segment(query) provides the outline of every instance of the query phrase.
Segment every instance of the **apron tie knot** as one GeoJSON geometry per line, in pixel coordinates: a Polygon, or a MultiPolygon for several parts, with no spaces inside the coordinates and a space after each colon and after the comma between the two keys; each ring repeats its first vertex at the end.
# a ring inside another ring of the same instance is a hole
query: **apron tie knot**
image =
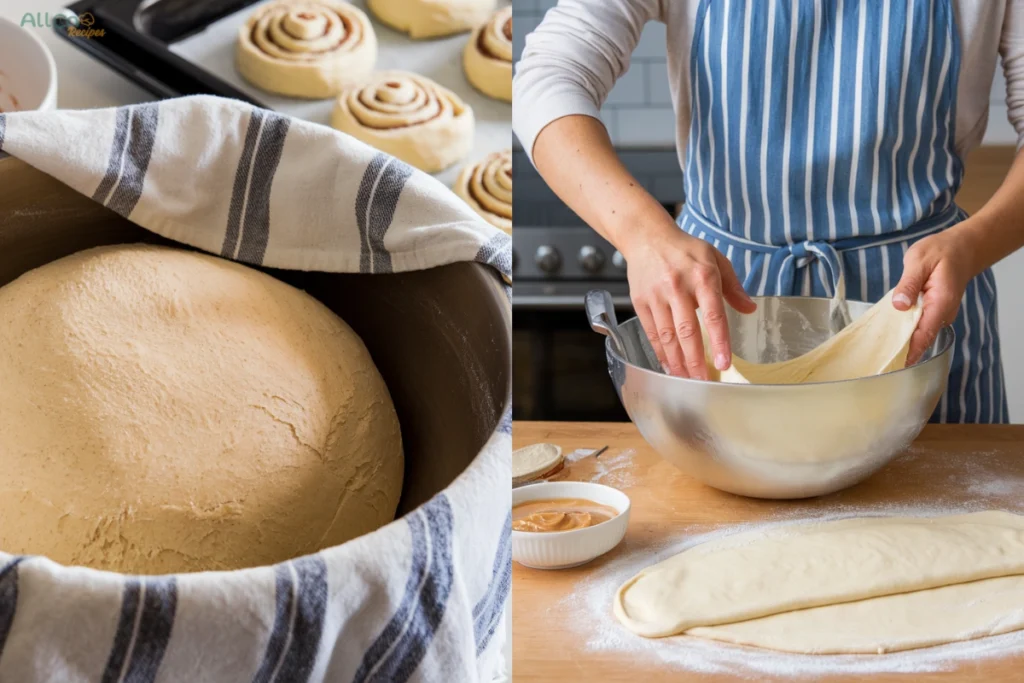
{"type": "Polygon", "coordinates": [[[794,292],[796,272],[816,261],[821,263],[827,270],[828,276],[825,280],[829,290],[829,295],[838,299],[845,299],[845,287],[842,260],[836,248],[830,242],[819,240],[813,241],[809,240],[776,247],[766,256],[770,259],[772,272],[778,272],[777,292],[794,292]]]}

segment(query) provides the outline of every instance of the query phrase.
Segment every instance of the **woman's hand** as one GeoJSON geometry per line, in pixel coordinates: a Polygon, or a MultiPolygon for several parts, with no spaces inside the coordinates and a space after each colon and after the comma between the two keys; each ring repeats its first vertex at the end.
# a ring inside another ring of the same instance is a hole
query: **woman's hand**
{"type": "Polygon", "coordinates": [[[955,320],[962,299],[970,280],[978,274],[978,270],[974,264],[973,251],[965,233],[958,227],[927,237],[912,245],[905,254],[903,275],[894,292],[893,303],[898,310],[905,311],[917,300],[919,294],[923,295],[923,313],[917,328],[912,337],[907,361],[908,365],[915,364],[933,343],[940,329],[955,320]]]}
{"type": "Polygon", "coordinates": [[[731,348],[723,298],[739,312],[752,313],[757,307],[744,291],[729,261],[711,244],[690,236],[673,226],[674,230],[663,232],[658,240],[639,240],[630,251],[623,253],[628,265],[627,274],[634,308],[660,362],[672,375],[702,379],[708,378],[703,342],[696,310],[701,309],[712,347],[715,368],[726,370],[731,363],[731,348]]]}

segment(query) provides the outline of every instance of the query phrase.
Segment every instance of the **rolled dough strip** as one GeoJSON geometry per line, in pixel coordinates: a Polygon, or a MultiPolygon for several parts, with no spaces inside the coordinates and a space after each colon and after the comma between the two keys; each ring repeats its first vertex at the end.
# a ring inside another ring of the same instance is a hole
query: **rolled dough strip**
{"type": "Polygon", "coordinates": [[[997,635],[1024,629],[1024,575],[996,578],[783,613],[757,619],[718,626],[692,628],[686,632],[692,636],[781,651],[809,654],[881,654],[997,635]]]}
{"type": "MultiPolygon", "coordinates": [[[[806,608],[838,609],[824,607],[995,578],[1024,575],[1024,517],[998,510],[963,515],[932,518],[860,518],[785,527],[766,533],[743,533],[693,548],[646,569],[625,583],[615,595],[614,611],[618,619],[633,632],[646,637],[662,637],[688,632],[738,641],[755,641],[764,629],[747,625],[732,630],[736,623],[802,610],[813,615],[785,617],[797,621],[788,635],[778,634],[784,649],[801,650],[806,632],[818,626],[806,625],[807,620],[826,618],[806,608]],[[696,629],[731,625],[710,633],[696,629]]],[[[900,600],[894,608],[883,605],[880,622],[890,622],[889,609],[900,609],[900,600]]],[[[1019,603],[1004,605],[1005,613],[1024,607],[1019,603]]],[[[847,605],[839,613],[860,609],[847,605]]],[[[962,593],[952,590],[947,593],[955,599],[962,593]]],[[[915,641],[913,632],[904,641],[915,641]]]]}

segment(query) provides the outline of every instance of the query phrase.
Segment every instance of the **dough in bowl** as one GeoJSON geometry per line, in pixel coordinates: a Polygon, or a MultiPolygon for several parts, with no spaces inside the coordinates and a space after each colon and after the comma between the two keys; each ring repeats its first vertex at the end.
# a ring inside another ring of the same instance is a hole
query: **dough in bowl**
{"type": "Polygon", "coordinates": [[[494,14],[489,20],[474,31],[464,50],[464,67],[467,78],[471,84],[487,96],[508,102],[512,102],[512,60],[513,52],[512,7],[505,7],[494,14]]]}
{"type": "Polygon", "coordinates": [[[440,37],[471,30],[484,22],[493,11],[496,5],[496,0],[368,0],[367,5],[376,18],[393,29],[403,32],[415,39],[440,37]]]}
{"type": "Polygon", "coordinates": [[[399,71],[377,72],[367,83],[346,90],[337,98],[331,120],[333,127],[428,173],[440,172],[466,156],[472,148],[475,126],[473,110],[451,91],[420,75],[399,71]]]}
{"type": "Polygon", "coordinates": [[[719,374],[710,357],[710,344],[706,329],[702,329],[710,378],[721,382],[744,384],[793,384],[837,381],[864,378],[905,368],[911,339],[923,312],[923,307],[917,303],[905,311],[898,311],[892,304],[893,291],[889,291],[866,312],[837,334],[809,352],[789,360],[773,363],[753,363],[733,355],[730,367],[719,374]]]}
{"type": "Polygon", "coordinates": [[[489,155],[477,163],[469,165],[462,169],[453,187],[455,193],[474,209],[477,213],[494,226],[510,234],[513,228],[512,215],[512,189],[513,185],[511,148],[489,155]]]}
{"type": "Polygon", "coordinates": [[[291,97],[320,99],[334,97],[346,86],[359,82],[370,75],[377,60],[377,40],[370,21],[362,11],[348,3],[329,0],[278,0],[259,7],[239,30],[236,49],[236,64],[241,75],[252,84],[266,91],[291,97]]]}
{"type": "Polygon", "coordinates": [[[402,488],[403,458],[399,423],[387,389],[365,346],[351,328],[313,297],[257,270],[201,253],[146,245],[120,245],[87,250],[41,266],[0,289],[0,548],[7,553],[45,555],[61,563],[140,574],[234,569],[275,563],[342,543],[392,521],[402,488]]]}

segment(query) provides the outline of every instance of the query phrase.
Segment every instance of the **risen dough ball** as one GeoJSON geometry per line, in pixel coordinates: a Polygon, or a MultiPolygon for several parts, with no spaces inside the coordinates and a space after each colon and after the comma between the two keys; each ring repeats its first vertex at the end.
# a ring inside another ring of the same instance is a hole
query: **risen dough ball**
{"type": "Polygon", "coordinates": [[[470,30],[483,23],[494,10],[497,0],[367,0],[367,7],[380,21],[394,29],[408,34],[413,39],[439,37],[470,30]]]}
{"type": "Polygon", "coordinates": [[[393,520],[402,484],[403,462],[399,424],[385,385],[357,334],[313,297],[258,271],[211,256],[162,247],[126,245],[84,251],[33,270],[0,290],[0,551],[45,555],[59,562],[132,573],[162,573],[241,568],[278,562],[341,543],[393,520]]]}

